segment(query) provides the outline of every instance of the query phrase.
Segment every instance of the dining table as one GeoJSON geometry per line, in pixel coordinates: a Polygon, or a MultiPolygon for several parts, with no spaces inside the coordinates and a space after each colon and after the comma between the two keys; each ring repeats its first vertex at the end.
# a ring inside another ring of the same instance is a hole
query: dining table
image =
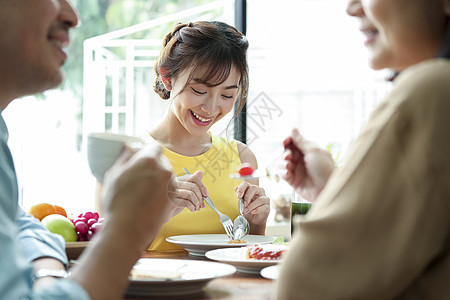
{"type": "MultiPolygon", "coordinates": [[[[274,287],[274,281],[263,277],[259,274],[244,273],[236,271],[236,272],[225,277],[214,278],[207,284],[201,292],[189,295],[165,296],[154,296],[150,295],[142,296],[133,296],[125,295],[123,300],[162,299],[168,300],[181,299],[195,300],[216,299],[232,299],[261,300],[272,299],[271,295],[274,287]]],[[[142,252],[141,258],[181,259],[186,260],[193,260],[212,261],[205,257],[196,256],[190,255],[186,250],[175,250],[171,251],[146,251],[142,252]]]]}

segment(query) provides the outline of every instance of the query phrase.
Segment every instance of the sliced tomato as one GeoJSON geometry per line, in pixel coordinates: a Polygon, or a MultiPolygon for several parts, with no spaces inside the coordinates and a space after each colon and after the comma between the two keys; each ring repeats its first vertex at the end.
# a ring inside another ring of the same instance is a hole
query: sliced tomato
{"type": "Polygon", "coordinates": [[[242,163],[238,171],[241,176],[249,176],[253,174],[254,170],[253,166],[251,164],[247,163],[242,163]]]}

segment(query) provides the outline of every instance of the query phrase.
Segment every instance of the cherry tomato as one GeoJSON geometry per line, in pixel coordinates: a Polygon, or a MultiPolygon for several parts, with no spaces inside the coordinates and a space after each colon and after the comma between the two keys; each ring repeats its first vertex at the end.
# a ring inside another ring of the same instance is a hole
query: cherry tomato
{"type": "Polygon", "coordinates": [[[247,163],[242,163],[238,171],[241,176],[249,176],[253,174],[254,170],[253,166],[251,164],[247,163]]]}

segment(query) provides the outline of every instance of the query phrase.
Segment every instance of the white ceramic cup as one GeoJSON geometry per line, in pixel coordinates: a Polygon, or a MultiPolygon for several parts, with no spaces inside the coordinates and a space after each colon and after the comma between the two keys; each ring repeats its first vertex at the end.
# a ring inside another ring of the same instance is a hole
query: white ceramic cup
{"type": "Polygon", "coordinates": [[[144,145],[144,140],[138,137],[108,133],[102,133],[89,133],[87,136],[87,152],[88,162],[92,173],[99,183],[103,183],[105,173],[115,162],[121,154],[126,144],[127,145],[133,148],[140,148],[144,145]]]}

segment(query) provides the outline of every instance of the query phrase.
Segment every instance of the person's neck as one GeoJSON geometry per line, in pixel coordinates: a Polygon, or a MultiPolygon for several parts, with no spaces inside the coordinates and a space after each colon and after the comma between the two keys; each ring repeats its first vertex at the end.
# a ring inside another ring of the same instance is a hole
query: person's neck
{"type": "MultiPolygon", "coordinates": [[[[1,72],[0,75],[0,111],[2,111],[6,109],[10,103],[14,101],[14,100],[27,95],[24,91],[17,87],[17,82],[12,78],[9,76],[11,75],[6,72],[1,72]]],[[[1,64],[0,62],[0,66],[4,66],[1,64]]]]}
{"type": "Polygon", "coordinates": [[[149,131],[149,134],[164,147],[178,154],[189,156],[197,156],[207,151],[211,147],[212,141],[210,134],[207,131],[204,135],[196,136],[191,134],[180,124],[178,120],[171,120],[166,118],[154,128],[149,131]]]}
{"type": "Polygon", "coordinates": [[[14,100],[10,100],[12,99],[6,95],[2,94],[3,92],[4,91],[0,91],[0,112],[1,112],[6,109],[6,107],[14,100]]]}

